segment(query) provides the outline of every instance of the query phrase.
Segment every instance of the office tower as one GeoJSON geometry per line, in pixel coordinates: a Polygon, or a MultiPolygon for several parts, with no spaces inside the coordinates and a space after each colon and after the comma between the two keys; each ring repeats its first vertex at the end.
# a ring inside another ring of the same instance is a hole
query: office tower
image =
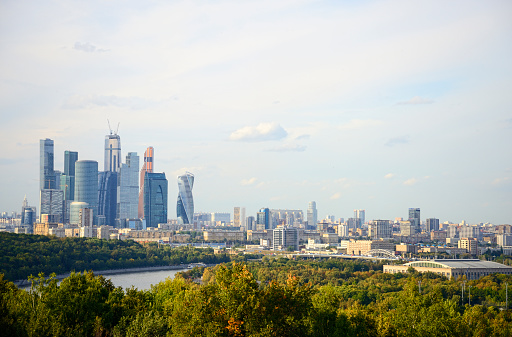
{"type": "Polygon", "coordinates": [[[142,167],[140,171],[140,185],[139,194],[138,217],[143,219],[144,215],[144,186],[145,174],[146,172],[151,173],[153,172],[154,155],[154,151],[153,147],[148,147],[144,154],[144,162],[142,167]]]}
{"type": "Polygon", "coordinates": [[[298,232],[297,228],[289,227],[280,227],[273,230],[273,241],[272,239],[273,250],[282,250],[286,249],[290,247],[297,252],[299,243],[298,232]]]}
{"type": "Polygon", "coordinates": [[[252,216],[248,216],[246,220],[246,226],[247,230],[256,230],[255,222],[255,218],[252,216]]]}
{"type": "Polygon", "coordinates": [[[126,158],[126,162],[121,165],[120,171],[118,176],[117,197],[118,205],[116,217],[120,219],[134,219],[138,218],[138,200],[139,184],[138,180],[139,168],[139,158],[136,152],[129,152],[126,158]]]}
{"type": "Polygon", "coordinates": [[[80,227],[92,227],[93,223],[94,216],[93,215],[93,210],[89,208],[81,208],[79,211],[79,218],[78,223],[80,227]]]}
{"type": "Polygon", "coordinates": [[[400,235],[403,236],[410,236],[415,234],[415,228],[411,222],[412,221],[406,220],[408,221],[401,221],[399,222],[400,228],[400,235]]]}
{"type": "Polygon", "coordinates": [[[48,138],[40,141],[40,189],[55,189],[56,185],[54,169],[54,141],[48,138]]]}
{"type": "Polygon", "coordinates": [[[389,220],[374,220],[369,223],[368,228],[368,235],[371,239],[390,238],[392,237],[392,226],[389,220]]]}
{"type": "Polygon", "coordinates": [[[411,221],[411,225],[415,228],[416,233],[417,233],[421,232],[420,225],[421,225],[420,216],[420,208],[409,208],[409,219],[407,220],[411,221]]]}
{"type": "Polygon", "coordinates": [[[86,202],[93,211],[94,216],[94,224],[97,225],[98,205],[98,162],[90,160],[78,160],[75,164],[75,195],[74,200],[77,202],[86,202]]]}
{"type": "Polygon", "coordinates": [[[146,172],[144,184],[144,219],[147,227],[158,227],[159,223],[167,224],[168,188],[168,182],[165,176],[165,173],[152,173],[146,172]]]}
{"type": "Polygon", "coordinates": [[[439,219],[433,218],[430,218],[426,219],[426,231],[429,232],[435,231],[439,231],[439,219]]]}
{"type": "Polygon", "coordinates": [[[64,172],[61,173],[59,178],[56,177],[56,181],[58,186],[64,193],[63,219],[63,223],[69,223],[70,217],[70,206],[74,199],[75,179],[75,163],[78,159],[78,152],[70,151],[66,150],[64,153],[64,172]]]}
{"type": "Polygon", "coordinates": [[[241,207],[234,207],[234,211],[233,224],[234,227],[242,227],[243,222],[241,220],[241,207]]]}
{"type": "Polygon", "coordinates": [[[60,222],[62,218],[63,214],[63,191],[59,189],[42,189],[40,192],[40,209],[41,219],[43,216],[43,214],[48,215],[49,222],[60,222]]]}
{"type": "Polygon", "coordinates": [[[355,211],[354,209],[354,218],[359,219],[361,220],[359,222],[360,224],[358,228],[362,227],[360,226],[365,223],[365,210],[360,209],[356,209],[355,211]]]}
{"type": "Polygon", "coordinates": [[[270,217],[270,210],[267,208],[263,208],[258,212],[257,213],[256,222],[257,230],[264,230],[273,229],[271,228],[270,217]]]}
{"type": "Polygon", "coordinates": [[[314,201],[310,201],[312,202],[309,202],[307,213],[307,219],[309,228],[316,228],[317,222],[317,215],[316,202],[314,201]]]}
{"type": "Polygon", "coordinates": [[[114,134],[111,129],[110,134],[105,136],[105,143],[104,172],[118,172],[120,167],[121,149],[121,144],[119,135],[115,132],[114,134]]]}
{"type": "Polygon", "coordinates": [[[347,225],[349,230],[351,229],[355,232],[356,229],[361,227],[360,223],[360,219],[358,218],[348,218],[347,221],[347,225]]]}
{"type": "Polygon", "coordinates": [[[177,176],[179,193],[177,203],[177,216],[179,224],[191,224],[193,219],[194,207],[192,192],[194,181],[194,175],[189,172],[186,172],[185,175],[177,176]]]}
{"type": "Polygon", "coordinates": [[[104,217],[104,224],[110,226],[115,226],[115,222],[117,210],[117,190],[118,178],[117,172],[107,171],[109,172],[98,172],[98,217],[104,217]]]}
{"type": "Polygon", "coordinates": [[[220,223],[227,224],[229,225],[231,221],[231,214],[229,213],[225,213],[215,212],[210,214],[210,219],[212,223],[213,224],[220,223]]]}

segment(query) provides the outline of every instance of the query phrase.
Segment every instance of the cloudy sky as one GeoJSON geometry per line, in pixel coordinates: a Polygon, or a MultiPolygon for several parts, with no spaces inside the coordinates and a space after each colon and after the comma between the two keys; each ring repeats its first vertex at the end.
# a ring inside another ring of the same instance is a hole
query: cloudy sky
{"type": "Polygon", "coordinates": [[[63,169],[63,150],[79,151],[79,159],[97,160],[102,168],[104,137],[108,132],[107,118],[115,129],[118,122],[124,157],[130,150],[142,155],[147,145],[155,147],[155,171],[165,172],[169,180],[169,218],[176,218],[177,175],[187,170],[195,174],[195,211],[233,212],[233,206],[246,206],[248,215],[253,215],[260,207],[306,209],[309,201],[316,200],[320,219],[327,215],[350,218],[355,208],[366,209],[367,219],[390,219],[407,216],[408,207],[421,207],[422,219],[435,216],[442,221],[512,223],[512,1],[234,1],[42,1],[5,0],[0,3],[0,138],[2,145],[0,160],[0,211],[19,211],[25,193],[31,205],[38,204],[39,170],[39,138],[55,139],[56,169],[63,169]]]}

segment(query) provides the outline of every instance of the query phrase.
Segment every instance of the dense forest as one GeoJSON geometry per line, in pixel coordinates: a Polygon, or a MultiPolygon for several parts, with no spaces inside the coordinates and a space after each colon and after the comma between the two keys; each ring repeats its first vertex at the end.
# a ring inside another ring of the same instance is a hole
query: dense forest
{"type": "Polygon", "coordinates": [[[195,249],[191,247],[170,248],[167,244],[159,246],[155,243],[143,245],[131,240],[124,241],[120,240],[102,240],[95,238],[59,238],[47,236],[6,233],[0,233],[0,273],[4,274],[5,279],[13,281],[27,278],[31,275],[38,275],[41,271],[47,275],[53,273],[60,274],[74,271],[115,269],[141,267],[173,265],[201,262],[211,264],[231,261],[231,257],[226,254],[214,254],[213,249],[195,249]]]}
{"type": "Polygon", "coordinates": [[[53,278],[46,279],[41,276],[33,279],[30,291],[20,290],[0,276],[0,334],[11,336],[290,336],[512,336],[512,310],[505,310],[505,284],[512,282],[512,277],[503,275],[491,275],[478,280],[450,280],[432,273],[385,274],[381,272],[381,265],[371,262],[359,262],[332,260],[322,261],[298,261],[283,259],[270,259],[265,257],[261,262],[241,263],[234,262],[204,269],[195,269],[160,283],[146,291],[116,287],[109,280],[91,273],[74,273],[59,283],[53,278]]]}

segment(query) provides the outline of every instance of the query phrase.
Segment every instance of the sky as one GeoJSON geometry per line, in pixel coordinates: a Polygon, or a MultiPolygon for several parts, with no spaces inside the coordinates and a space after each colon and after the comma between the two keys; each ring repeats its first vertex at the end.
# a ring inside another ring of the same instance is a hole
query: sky
{"type": "Polygon", "coordinates": [[[263,208],[306,210],[309,202],[316,201],[319,216],[352,217],[354,209],[366,209],[366,220],[407,218],[409,207],[420,207],[422,220],[432,217],[453,222],[512,224],[512,1],[308,1],[234,1],[43,1],[5,0],[0,3],[0,187],[0,211],[20,211],[25,194],[30,205],[39,207],[39,139],[49,138],[55,140],[55,169],[63,170],[64,150],[79,151],[79,159],[97,160],[102,169],[104,138],[109,132],[108,119],[121,138],[123,158],[129,152],[137,152],[141,158],[148,145],[155,148],[155,172],[165,172],[169,182],[169,218],[176,218],[177,175],[189,171],[196,175],[193,192],[196,212],[232,212],[235,206],[246,207],[248,217],[263,208]]]}

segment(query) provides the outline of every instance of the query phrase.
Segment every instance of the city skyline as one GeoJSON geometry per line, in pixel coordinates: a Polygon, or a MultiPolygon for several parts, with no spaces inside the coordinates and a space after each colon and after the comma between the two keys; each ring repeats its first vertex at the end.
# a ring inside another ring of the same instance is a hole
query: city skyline
{"type": "MultiPolygon", "coordinates": [[[[319,220],[329,214],[349,219],[354,209],[366,209],[366,220],[408,218],[408,208],[421,207],[422,219],[435,218],[445,221],[512,223],[512,159],[507,150],[512,143],[511,86],[511,59],[512,4],[506,1],[480,2],[384,1],[346,2],[273,2],[243,3],[227,1],[216,3],[181,2],[141,4],[92,2],[68,6],[11,2],[1,5],[0,101],[2,154],[0,158],[0,210],[18,212],[25,194],[32,206],[39,200],[39,139],[54,140],[54,170],[64,171],[63,151],[78,151],[80,159],[97,161],[102,168],[107,118],[116,126],[123,141],[121,158],[134,151],[142,158],[145,149],[152,145],[157,153],[155,172],[165,172],[170,181],[187,171],[195,173],[194,202],[196,211],[232,212],[234,206],[245,205],[248,217],[262,208],[307,210],[308,202],[316,200],[319,220]]],[[[169,209],[173,211],[178,188],[174,182],[169,185],[169,209]]]]}

